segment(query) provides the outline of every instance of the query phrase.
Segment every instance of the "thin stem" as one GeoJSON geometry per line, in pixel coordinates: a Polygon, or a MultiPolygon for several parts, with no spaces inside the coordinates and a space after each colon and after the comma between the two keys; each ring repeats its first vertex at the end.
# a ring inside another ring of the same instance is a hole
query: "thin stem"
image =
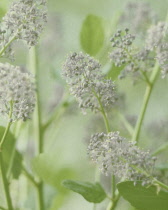
{"type": "Polygon", "coordinates": [[[52,122],[59,119],[61,115],[65,112],[66,108],[68,105],[68,101],[65,100],[63,101],[57,106],[55,108],[52,114],[52,115],[43,126],[43,132],[50,126],[52,122]]]}
{"type": "Polygon", "coordinates": [[[9,46],[15,39],[16,41],[16,35],[14,35],[9,41],[0,51],[0,58],[2,55],[9,46]]]}
{"type": "Polygon", "coordinates": [[[5,192],[7,204],[9,210],[13,210],[12,200],[10,194],[9,188],[9,184],[7,179],[6,176],[6,172],[3,159],[2,152],[0,152],[0,165],[2,177],[3,184],[5,192]]]}
{"type": "MultiPolygon", "coordinates": [[[[112,197],[113,201],[111,205],[110,203],[111,208],[110,206],[109,210],[114,210],[118,202],[119,198],[119,195],[117,198],[115,191],[116,193],[116,184],[115,175],[112,175],[112,197]]],[[[102,104],[100,98],[97,96],[98,101],[101,108],[101,112],[103,116],[106,127],[107,134],[109,131],[110,133],[110,128],[108,119],[102,104]]],[[[95,209],[95,206],[94,207],[95,209]]]]}
{"type": "Polygon", "coordinates": [[[0,153],[2,151],[2,147],[5,141],[7,135],[9,131],[10,127],[12,123],[9,121],[6,128],[0,143],[0,153]]]}
{"type": "Polygon", "coordinates": [[[9,189],[9,185],[6,175],[6,170],[4,164],[2,152],[3,150],[3,145],[5,141],[10,128],[12,122],[11,121],[13,109],[13,105],[11,101],[10,103],[10,109],[9,114],[8,118],[9,116],[9,121],[6,128],[4,133],[0,142],[0,166],[2,175],[2,179],[5,192],[7,204],[8,205],[8,209],[13,210],[13,207],[11,198],[9,189]]]}
{"type": "Polygon", "coordinates": [[[157,184],[163,188],[167,190],[168,190],[168,185],[166,185],[158,180],[156,179],[154,179],[153,183],[156,184],[157,184]]]}
{"type": "Polygon", "coordinates": [[[125,115],[123,115],[119,112],[117,113],[120,119],[129,133],[132,137],[134,130],[132,126],[127,120],[124,116],[125,115]]]}
{"type": "Polygon", "coordinates": [[[12,118],[13,108],[13,104],[14,103],[10,102],[10,106],[9,117],[8,115],[9,120],[6,128],[4,133],[0,142],[0,151],[1,153],[3,143],[4,143],[8,132],[9,132],[10,127],[12,123],[11,118],[12,118]]]}
{"type": "Polygon", "coordinates": [[[110,128],[108,119],[104,109],[102,103],[100,99],[97,95],[95,91],[94,92],[95,96],[97,99],[100,106],[102,115],[105,123],[107,133],[110,132],[110,128]]]}
{"type": "Polygon", "coordinates": [[[151,94],[153,87],[157,77],[159,70],[159,66],[157,61],[156,63],[150,78],[150,86],[149,83],[147,85],[143,100],[143,101],[141,109],[139,116],[139,117],[136,124],[134,133],[132,139],[132,141],[134,141],[138,142],[141,129],[144,118],[148,104],[151,94]]]}
{"type": "Polygon", "coordinates": [[[107,208],[107,210],[114,210],[115,209],[120,198],[120,194],[118,193],[115,198],[115,199],[110,202],[107,208]]]}
{"type": "Polygon", "coordinates": [[[116,187],[116,180],[114,174],[112,177],[112,199],[115,199],[115,195],[116,187]]]}
{"type": "MultiPolygon", "coordinates": [[[[36,96],[36,102],[35,119],[36,133],[37,143],[38,141],[37,153],[39,154],[43,152],[43,136],[42,127],[41,114],[40,99],[39,95],[39,91],[38,76],[39,76],[38,71],[38,64],[36,48],[34,47],[32,47],[30,55],[31,68],[34,73],[36,77],[36,83],[37,87],[36,96]]],[[[40,181],[38,184],[37,188],[38,204],[38,208],[39,210],[43,210],[45,209],[44,205],[43,188],[43,182],[40,181]]]]}
{"type": "Polygon", "coordinates": [[[35,187],[38,187],[38,183],[36,182],[34,178],[22,164],[22,170],[25,175],[35,187]]]}
{"type": "Polygon", "coordinates": [[[168,149],[168,143],[165,143],[165,144],[161,146],[152,153],[152,156],[158,155],[159,154],[167,149],[168,149]]]}

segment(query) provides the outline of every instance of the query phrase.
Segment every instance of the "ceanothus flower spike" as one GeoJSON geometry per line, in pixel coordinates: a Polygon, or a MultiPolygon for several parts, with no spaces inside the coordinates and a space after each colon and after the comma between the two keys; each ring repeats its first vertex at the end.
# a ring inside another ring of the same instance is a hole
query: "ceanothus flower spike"
{"type": "Polygon", "coordinates": [[[87,54],[83,54],[82,52],[79,53],[74,53],[69,56],[63,66],[63,76],[65,77],[66,81],[69,85],[71,94],[75,96],[79,104],[79,105],[82,110],[90,109],[93,111],[102,111],[102,106],[104,110],[109,108],[113,105],[116,100],[115,90],[115,86],[111,79],[105,79],[105,78],[101,72],[100,68],[101,66],[99,62],[87,54]]]}
{"type": "Polygon", "coordinates": [[[120,178],[124,178],[133,181],[143,180],[146,183],[150,183],[156,157],[151,158],[149,151],[143,151],[132,142],[129,142],[124,138],[119,135],[119,132],[111,132],[107,134],[103,133],[97,133],[91,136],[90,143],[88,147],[88,151],[89,155],[94,162],[98,164],[100,169],[103,173],[107,175],[111,174],[115,175],[120,178]]]}
{"type": "Polygon", "coordinates": [[[4,25],[5,25],[10,36],[16,36],[17,39],[25,40],[29,46],[33,46],[36,45],[40,35],[43,30],[44,26],[44,22],[45,24],[47,20],[46,7],[46,0],[21,0],[13,2],[9,10],[5,16],[4,15],[3,21],[4,25]]]}
{"type": "Polygon", "coordinates": [[[12,115],[10,120],[12,121],[16,121],[20,119],[24,121],[29,118],[34,109],[35,105],[35,89],[34,78],[30,73],[22,71],[21,67],[11,65],[7,63],[4,64],[0,63],[0,113],[4,115],[8,115],[9,117],[12,108],[12,115]]]}

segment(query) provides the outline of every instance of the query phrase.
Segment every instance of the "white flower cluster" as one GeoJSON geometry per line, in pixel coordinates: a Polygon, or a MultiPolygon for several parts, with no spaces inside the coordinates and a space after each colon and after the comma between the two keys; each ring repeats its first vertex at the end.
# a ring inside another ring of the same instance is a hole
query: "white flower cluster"
{"type": "Polygon", "coordinates": [[[159,50],[157,54],[157,57],[156,57],[162,69],[161,74],[162,72],[162,78],[165,78],[168,73],[168,43],[164,43],[166,44],[161,45],[159,50]]]}
{"type": "Polygon", "coordinates": [[[139,148],[132,142],[129,142],[124,138],[119,135],[119,132],[111,132],[107,134],[103,133],[97,133],[91,136],[90,143],[88,147],[88,153],[92,160],[98,164],[101,171],[106,175],[111,174],[115,175],[120,178],[125,178],[129,180],[134,181],[143,180],[146,184],[150,181],[150,177],[153,172],[154,164],[156,159],[155,157],[151,158],[149,152],[143,151],[139,148]]]}
{"type": "Polygon", "coordinates": [[[125,77],[126,75],[131,73],[134,76],[139,76],[139,70],[143,71],[144,72],[148,70],[153,66],[152,57],[151,55],[149,56],[150,51],[148,49],[144,48],[140,50],[135,48],[133,45],[135,38],[135,36],[129,33],[129,29],[127,28],[126,27],[125,31],[118,30],[113,36],[110,41],[111,41],[113,49],[113,51],[109,53],[109,56],[112,62],[118,67],[123,67],[123,69],[120,74],[119,77],[120,79],[125,77]]]}
{"type": "Polygon", "coordinates": [[[149,28],[147,32],[146,47],[150,50],[155,50],[153,49],[158,48],[163,44],[165,33],[167,33],[168,32],[167,28],[167,24],[164,23],[166,22],[159,22],[158,24],[153,26],[149,28]]]}
{"type": "Polygon", "coordinates": [[[9,117],[11,110],[12,112],[11,121],[16,121],[20,119],[24,121],[29,118],[31,113],[33,112],[35,105],[35,89],[34,80],[33,76],[29,73],[28,72],[24,72],[20,67],[11,65],[7,63],[4,64],[0,63],[0,112],[4,115],[8,115],[9,117]]]}
{"type": "Polygon", "coordinates": [[[76,98],[79,103],[80,108],[84,110],[88,108],[95,111],[102,111],[102,107],[105,108],[109,108],[113,105],[116,100],[115,91],[115,87],[112,81],[107,79],[101,74],[100,67],[101,67],[100,63],[93,58],[88,55],[89,54],[78,53],[74,53],[69,56],[68,57],[63,67],[63,75],[66,79],[67,82],[70,87],[70,91],[76,98]]]}
{"type": "Polygon", "coordinates": [[[45,24],[47,17],[45,4],[46,6],[46,1],[44,0],[21,0],[13,2],[9,10],[3,19],[3,23],[8,31],[6,33],[10,34],[10,36],[16,36],[17,39],[25,40],[29,46],[33,46],[36,45],[38,40],[39,36],[43,30],[44,26],[44,22],[45,24]]]}
{"type": "Polygon", "coordinates": [[[164,22],[159,22],[158,24],[151,27],[148,31],[148,35],[146,41],[147,48],[153,53],[155,53],[155,56],[159,63],[162,70],[161,72],[162,76],[162,78],[165,78],[168,72],[168,35],[168,24],[164,22]]]}

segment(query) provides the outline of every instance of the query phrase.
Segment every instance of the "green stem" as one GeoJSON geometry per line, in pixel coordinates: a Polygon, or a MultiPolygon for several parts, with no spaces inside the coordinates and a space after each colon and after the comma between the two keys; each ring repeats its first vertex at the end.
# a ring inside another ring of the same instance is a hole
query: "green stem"
{"type": "Polygon", "coordinates": [[[94,92],[95,96],[97,99],[100,106],[100,109],[102,110],[100,110],[102,114],[105,124],[107,133],[110,132],[110,128],[108,119],[102,104],[100,99],[97,95],[96,92],[94,92]]]}
{"type": "MultiPolygon", "coordinates": [[[[36,107],[35,118],[36,132],[36,136],[38,144],[37,149],[37,153],[40,154],[43,152],[43,133],[42,129],[41,112],[40,99],[39,95],[39,91],[38,76],[39,76],[38,69],[38,62],[36,48],[34,47],[32,47],[30,55],[30,62],[31,68],[34,73],[36,77],[36,83],[37,87],[36,96],[36,107]]],[[[41,180],[38,184],[37,188],[38,204],[38,208],[39,210],[43,210],[45,209],[44,204],[43,187],[43,183],[41,180]]]]}
{"type": "Polygon", "coordinates": [[[16,41],[16,35],[14,35],[9,41],[0,51],[0,58],[2,55],[9,46],[15,39],[16,41]]]}
{"type": "Polygon", "coordinates": [[[8,208],[9,210],[13,210],[12,200],[10,195],[9,186],[8,180],[7,180],[6,176],[6,172],[3,159],[2,152],[0,152],[0,165],[2,177],[3,184],[5,192],[6,199],[8,208]]]}
{"type": "Polygon", "coordinates": [[[22,164],[22,170],[25,175],[35,187],[38,187],[38,183],[36,182],[34,178],[22,164]]]}
{"type": "Polygon", "coordinates": [[[69,105],[68,101],[64,100],[55,108],[55,109],[52,114],[52,115],[43,126],[43,132],[51,125],[53,121],[54,121],[54,122],[58,120],[65,111],[68,105],[69,105]]]}
{"type": "Polygon", "coordinates": [[[168,190],[168,186],[156,179],[154,179],[153,183],[156,184],[157,184],[163,188],[167,190],[168,190]]]}
{"type": "Polygon", "coordinates": [[[9,120],[6,128],[4,133],[0,142],[0,151],[1,153],[3,143],[4,143],[8,132],[9,132],[10,127],[12,123],[11,118],[12,118],[13,108],[13,104],[14,103],[10,102],[10,109],[8,119],[9,120]]]}
{"type": "Polygon", "coordinates": [[[2,147],[5,141],[7,135],[9,131],[10,127],[12,123],[9,121],[6,128],[0,143],[0,153],[2,151],[2,147]]]}
{"type": "Polygon", "coordinates": [[[7,204],[8,205],[8,209],[13,210],[12,202],[9,189],[9,185],[6,175],[6,170],[4,164],[2,152],[3,150],[3,145],[5,141],[11,125],[12,124],[11,119],[12,118],[13,106],[12,102],[10,102],[10,110],[9,114],[8,118],[9,116],[9,121],[6,128],[4,133],[0,142],[0,166],[2,175],[2,179],[5,192],[7,204]]]}
{"type": "Polygon", "coordinates": [[[120,198],[119,192],[115,197],[115,199],[111,200],[111,201],[108,206],[107,209],[108,210],[114,210],[116,207],[120,198]]]}
{"type": "Polygon", "coordinates": [[[141,129],[144,118],[148,104],[151,94],[152,90],[158,74],[159,70],[159,66],[157,62],[156,63],[150,78],[150,83],[147,84],[146,90],[144,96],[142,105],[138,120],[137,121],[135,128],[134,135],[133,133],[132,141],[134,141],[138,142],[141,129]]]}
{"type": "Polygon", "coordinates": [[[125,115],[122,115],[119,111],[117,112],[118,116],[124,125],[127,130],[132,137],[134,130],[132,126],[127,120],[124,116],[125,115]]]}
{"type": "Polygon", "coordinates": [[[168,143],[165,143],[165,144],[161,146],[156,150],[152,153],[152,156],[158,155],[159,154],[167,149],[168,149],[168,143]]]}
{"type": "Polygon", "coordinates": [[[115,195],[116,187],[116,180],[114,174],[112,177],[112,199],[115,199],[115,195]]]}
{"type": "MultiPolygon", "coordinates": [[[[116,176],[112,175],[112,198],[113,200],[112,207],[111,209],[111,206],[109,210],[112,210],[113,209],[114,210],[118,202],[119,198],[117,199],[115,198],[117,198],[115,193],[116,191],[116,184],[115,177],[116,176]]],[[[110,128],[108,119],[102,104],[100,99],[97,95],[97,97],[101,110],[101,112],[103,116],[106,127],[107,134],[108,133],[110,132],[110,128]]]]}

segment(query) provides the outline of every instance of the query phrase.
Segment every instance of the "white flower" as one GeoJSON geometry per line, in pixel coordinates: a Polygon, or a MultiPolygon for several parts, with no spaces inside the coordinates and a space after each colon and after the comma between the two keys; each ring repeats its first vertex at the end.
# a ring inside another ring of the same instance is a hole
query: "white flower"
{"type": "Polygon", "coordinates": [[[0,112],[4,115],[9,115],[12,107],[12,121],[16,121],[20,119],[25,120],[31,116],[29,115],[33,112],[35,105],[35,86],[33,81],[33,77],[30,73],[22,71],[21,67],[11,65],[7,63],[5,64],[0,63],[0,112]]]}

